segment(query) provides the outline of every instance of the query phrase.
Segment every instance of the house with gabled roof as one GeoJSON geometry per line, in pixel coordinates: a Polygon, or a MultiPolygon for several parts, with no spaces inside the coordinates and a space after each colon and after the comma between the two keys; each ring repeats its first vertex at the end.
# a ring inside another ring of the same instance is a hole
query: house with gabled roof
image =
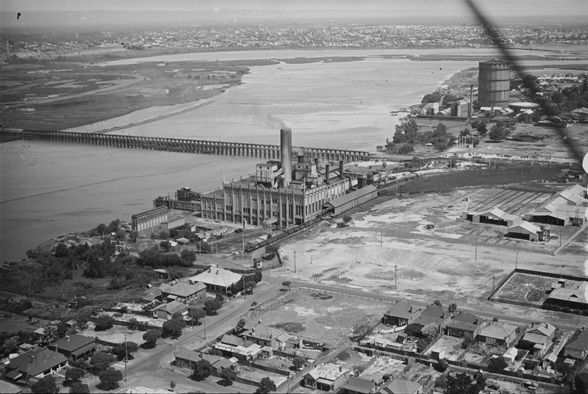
{"type": "Polygon", "coordinates": [[[176,364],[180,366],[192,369],[201,360],[205,360],[209,362],[214,369],[214,374],[218,375],[224,371],[222,370],[230,370],[238,373],[238,360],[233,358],[228,359],[224,357],[205,353],[184,348],[178,348],[174,353],[176,364]]]}
{"type": "Polygon", "coordinates": [[[169,320],[173,317],[174,314],[178,313],[182,314],[187,313],[187,305],[183,303],[177,301],[173,301],[165,304],[161,304],[152,310],[153,316],[160,319],[169,320]]]}
{"type": "Polygon", "coordinates": [[[370,380],[360,377],[351,376],[348,382],[343,385],[340,389],[339,394],[372,394],[376,392],[376,385],[374,381],[370,380]]]}
{"type": "Polygon", "coordinates": [[[200,282],[207,286],[208,291],[214,292],[229,293],[231,286],[242,280],[242,275],[212,264],[208,269],[197,275],[193,276],[188,279],[189,283],[200,282]]]}
{"type": "Polygon", "coordinates": [[[42,378],[49,374],[61,371],[67,364],[68,360],[63,354],[44,348],[32,350],[21,355],[11,360],[6,367],[4,376],[10,380],[16,381],[22,379],[26,379],[29,377],[35,377],[42,378]]]}
{"type": "Polygon", "coordinates": [[[411,303],[403,301],[396,301],[388,310],[382,317],[382,323],[389,325],[402,326],[406,325],[418,316],[424,309],[423,307],[415,305],[411,303]]]}
{"type": "Polygon", "coordinates": [[[533,355],[540,357],[544,356],[552,345],[555,336],[556,328],[554,325],[547,323],[534,323],[526,329],[525,333],[519,342],[519,346],[526,349],[530,349],[533,355]]]}
{"type": "Polygon", "coordinates": [[[194,302],[195,303],[204,301],[206,297],[206,285],[199,282],[192,283],[180,282],[172,284],[162,284],[159,288],[161,292],[161,297],[168,302],[175,301],[187,304],[194,302]]]}
{"type": "Polygon", "coordinates": [[[412,381],[401,379],[393,379],[387,384],[381,388],[379,392],[385,394],[422,394],[422,388],[420,384],[412,381]]]}
{"type": "Polygon", "coordinates": [[[588,311],[588,282],[584,282],[576,284],[571,284],[567,281],[563,283],[565,287],[554,288],[549,294],[542,306],[546,309],[567,311],[576,310],[584,312],[584,311],[588,311]]]}
{"type": "Polygon", "coordinates": [[[259,324],[260,325],[252,325],[246,324],[243,331],[240,335],[242,338],[262,346],[266,346],[275,349],[284,349],[288,341],[291,337],[291,335],[281,330],[271,327],[259,324]]]}
{"type": "Polygon", "coordinates": [[[478,333],[481,327],[486,324],[484,320],[473,314],[468,312],[460,311],[447,325],[446,332],[447,330],[447,335],[462,338],[468,338],[473,339],[478,333]]]}
{"type": "Polygon", "coordinates": [[[479,330],[479,332],[475,339],[480,342],[483,342],[495,346],[510,347],[518,337],[520,331],[520,327],[515,325],[500,321],[495,321],[493,320],[479,330]]]}
{"type": "Polygon", "coordinates": [[[49,348],[58,352],[73,360],[75,360],[89,356],[94,352],[96,345],[95,339],[93,338],[80,335],[67,335],[49,346],[49,348]]]}
{"type": "Polygon", "coordinates": [[[584,327],[583,327],[575,331],[574,333],[568,342],[564,347],[564,356],[578,360],[584,360],[588,355],[588,330],[584,327]]]}
{"type": "Polygon", "coordinates": [[[303,377],[302,384],[306,387],[326,391],[336,391],[345,383],[351,372],[351,370],[341,365],[329,363],[319,365],[313,369],[303,377]]]}
{"type": "Polygon", "coordinates": [[[416,317],[413,321],[409,323],[405,331],[409,334],[413,335],[418,336],[422,335],[421,329],[429,324],[436,324],[440,326],[440,327],[444,325],[445,320],[449,318],[449,314],[443,306],[439,304],[434,303],[430,305],[416,317]]]}

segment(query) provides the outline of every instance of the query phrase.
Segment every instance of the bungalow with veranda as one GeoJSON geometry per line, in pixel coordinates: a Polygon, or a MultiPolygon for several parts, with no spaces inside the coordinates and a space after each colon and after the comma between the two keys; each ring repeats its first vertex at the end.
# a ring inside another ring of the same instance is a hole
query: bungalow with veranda
{"type": "Polygon", "coordinates": [[[454,317],[452,321],[447,324],[447,335],[455,337],[464,338],[468,338],[473,339],[478,333],[480,329],[485,323],[485,321],[472,313],[460,311],[458,315],[454,317]]]}
{"type": "Polygon", "coordinates": [[[418,316],[425,308],[418,306],[411,303],[400,301],[396,301],[387,311],[382,318],[382,323],[387,325],[402,326],[406,325],[418,316]]]}
{"type": "Polygon", "coordinates": [[[481,328],[475,339],[480,342],[483,342],[495,346],[510,347],[518,337],[520,331],[520,327],[504,322],[493,320],[487,325],[481,328]]]}
{"type": "Polygon", "coordinates": [[[556,327],[548,323],[533,323],[525,332],[525,334],[519,342],[519,347],[530,350],[533,355],[539,357],[543,357],[552,346],[554,337],[555,337],[556,327]]]}
{"type": "Polygon", "coordinates": [[[322,364],[316,367],[304,376],[302,382],[303,386],[313,389],[325,391],[336,391],[345,383],[351,372],[351,370],[341,365],[330,363],[322,364]]]}
{"type": "Polygon", "coordinates": [[[564,347],[564,356],[578,360],[585,360],[588,356],[588,330],[584,327],[582,327],[574,332],[574,333],[568,342],[564,347]]]}
{"type": "Polygon", "coordinates": [[[25,353],[11,360],[6,366],[4,375],[7,379],[15,381],[32,377],[42,378],[47,375],[59,372],[67,365],[68,360],[63,354],[44,348],[40,348],[25,353]]]}

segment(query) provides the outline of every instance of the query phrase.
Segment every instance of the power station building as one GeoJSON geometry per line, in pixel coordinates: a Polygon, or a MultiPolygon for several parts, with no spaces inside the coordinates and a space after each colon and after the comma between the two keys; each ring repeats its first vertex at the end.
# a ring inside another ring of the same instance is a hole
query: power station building
{"type": "Polygon", "coordinates": [[[480,107],[498,107],[507,108],[509,104],[510,80],[511,72],[509,63],[501,60],[494,59],[479,63],[478,92],[478,103],[480,107]]]}
{"type": "MultiPolygon", "coordinates": [[[[318,159],[311,161],[300,155],[293,164],[292,145],[292,130],[284,127],[280,131],[280,145],[281,161],[270,161],[257,165],[255,175],[225,184],[221,189],[202,195],[202,218],[255,225],[274,226],[284,228],[305,223],[332,209],[327,203],[341,200],[339,198],[346,195],[358,182],[356,178],[344,174],[343,161],[339,161],[339,167],[333,171],[328,163],[323,166],[319,165],[318,159]]],[[[376,193],[374,187],[363,193],[363,189],[355,191],[353,197],[365,201],[366,193],[375,198],[376,193]]]]}

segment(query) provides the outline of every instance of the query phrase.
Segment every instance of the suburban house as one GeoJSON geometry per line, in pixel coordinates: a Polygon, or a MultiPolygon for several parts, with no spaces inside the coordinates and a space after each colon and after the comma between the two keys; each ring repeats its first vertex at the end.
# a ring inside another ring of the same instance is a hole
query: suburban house
{"type": "Polygon", "coordinates": [[[7,394],[18,394],[24,391],[26,389],[25,388],[15,384],[13,384],[3,380],[0,380],[0,393],[7,394]]]}
{"type": "Polygon", "coordinates": [[[188,279],[189,283],[193,283],[200,282],[204,284],[208,290],[212,292],[229,293],[231,286],[242,280],[242,275],[230,271],[217,266],[213,264],[205,271],[188,279]]]}
{"type": "Polygon", "coordinates": [[[252,343],[247,343],[242,339],[233,335],[225,334],[214,346],[214,348],[221,351],[225,356],[232,357],[245,361],[251,361],[257,358],[262,351],[262,347],[260,345],[252,343]]]}
{"type": "Polygon", "coordinates": [[[389,325],[402,326],[406,325],[418,316],[422,312],[424,308],[402,301],[398,301],[392,305],[382,318],[382,323],[389,325]]]}
{"type": "Polygon", "coordinates": [[[564,347],[564,356],[578,360],[584,360],[588,355],[588,331],[584,326],[576,331],[568,342],[564,347]]]}
{"type": "Polygon", "coordinates": [[[458,315],[454,317],[452,321],[447,324],[447,335],[455,337],[467,338],[473,339],[478,333],[480,329],[484,324],[484,320],[471,313],[467,312],[460,311],[458,315]]]}
{"type": "Polygon", "coordinates": [[[520,330],[518,326],[499,321],[491,321],[489,324],[481,328],[476,338],[477,341],[483,342],[495,346],[510,347],[514,342],[516,340],[520,330]]]}
{"type": "Polygon", "coordinates": [[[175,301],[187,304],[194,302],[204,302],[206,295],[206,285],[198,282],[192,284],[184,282],[180,282],[173,284],[163,284],[160,286],[161,296],[167,302],[175,301]]]}
{"type": "Polygon", "coordinates": [[[588,311],[588,298],[587,294],[588,288],[588,282],[578,283],[572,283],[569,281],[557,282],[562,286],[557,288],[553,288],[544,302],[542,306],[546,309],[556,310],[560,310],[568,312],[575,311],[573,310],[584,312],[588,311]]]}
{"type": "Polygon", "coordinates": [[[173,301],[168,303],[160,305],[153,309],[153,317],[166,320],[170,320],[175,313],[179,313],[182,314],[187,313],[187,305],[183,303],[177,301],[173,301]]]}
{"type": "Polygon", "coordinates": [[[350,374],[351,370],[340,365],[331,363],[321,364],[313,369],[303,377],[302,384],[307,387],[324,391],[336,391],[344,384],[350,374]]]}
{"type": "Polygon", "coordinates": [[[338,393],[341,394],[372,394],[376,392],[376,384],[372,381],[364,378],[352,376],[347,383],[343,385],[338,393]]]}
{"type": "Polygon", "coordinates": [[[436,324],[441,327],[449,316],[446,310],[440,305],[434,304],[429,305],[425,310],[421,312],[419,316],[411,322],[410,322],[405,331],[409,334],[419,336],[423,333],[421,331],[427,324],[436,324]]]}
{"type": "Polygon", "coordinates": [[[420,384],[411,381],[399,379],[392,380],[386,385],[380,389],[380,393],[387,394],[422,394],[422,388],[420,384]]]}
{"type": "Polygon", "coordinates": [[[285,332],[274,328],[262,325],[250,326],[246,325],[241,337],[244,339],[248,340],[261,346],[266,346],[275,349],[279,349],[283,350],[291,336],[285,332]]]}
{"type": "Polygon", "coordinates": [[[4,376],[8,379],[15,381],[22,378],[35,377],[42,378],[47,375],[61,371],[67,364],[68,360],[63,354],[44,348],[39,348],[25,353],[11,360],[6,367],[4,376]]]}
{"type": "Polygon", "coordinates": [[[85,358],[93,354],[96,346],[95,340],[96,339],[80,335],[69,335],[61,339],[50,345],[50,349],[54,350],[64,355],[71,360],[76,360],[80,358],[85,358]]]}
{"type": "Polygon", "coordinates": [[[534,356],[540,357],[544,356],[552,345],[556,330],[556,327],[548,323],[534,323],[529,327],[527,329],[523,337],[519,342],[519,346],[527,349],[531,349],[531,351],[534,356]]]}
{"type": "Polygon", "coordinates": [[[213,366],[215,375],[219,375],[225,370],[230,370],[234,372],[238,372],[238,360],[233,358],[230,359],[220,356],[208,354],[184,348],[179,348],[174,353],[176,365],[188,368],[193,369],[197,362],[204,360],[208,361],[213,366]]]}

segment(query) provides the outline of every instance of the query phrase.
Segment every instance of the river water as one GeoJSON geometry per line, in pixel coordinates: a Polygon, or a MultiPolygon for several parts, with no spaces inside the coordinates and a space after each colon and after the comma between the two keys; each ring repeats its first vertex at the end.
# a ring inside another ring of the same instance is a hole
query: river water
{"type": "MultiPolygon", "coordinates": [[[[299,146],[329,147],[375,151],[375,146],[384,144],[386,137],[392,137],[397,119],[389,112],[416,102],[456,71],[477,65],[472,61],[417,61],[371,57],[361,61],[253,66],[240,85],[229,89],[203,106],[177,115],[117,132],[136,135],[181,137],[279,144],[279,126],[284,122],[293,129],[293,144],[299,146]]],[[[253,173],[256,160],[176,153],[117,149],[25,141],[0,144],[0,261],[23,258],[26,250],[49,238],[65,233],[83,231],[118,218],[129,220],[132,214],[149,209],[153,198],[187,185],[198,191],[207,191],[218,187],[222,181],[253,173]]],[[[266,51],[228,53],[196,54],[201,58],[228,60],[269,56],[266,51]]],[[[288,57],[325,55],[325,51],[282,51],[288,57]]],[[[333,51],[326,56],[363,56],[365,51],[333,51]]],[[[186,55],[173,55],[164,61],[185,60],[186,55]]],[[[124,120],[115,118],[110,123],[119,127],[124,120]]],[[[493,56],[488,50],[480,50],[479,54],[493,56]]],[[[280,58],[278,51],[272,51],[272,57],[280,58]]],[[[132,63],[132,59],[127,59],[119,62],[132,63]]],[[[467,54],[479,53],[468,49],[467,54]]],[[[140,115],[148,117],[148,110],[140,115]]]]}

